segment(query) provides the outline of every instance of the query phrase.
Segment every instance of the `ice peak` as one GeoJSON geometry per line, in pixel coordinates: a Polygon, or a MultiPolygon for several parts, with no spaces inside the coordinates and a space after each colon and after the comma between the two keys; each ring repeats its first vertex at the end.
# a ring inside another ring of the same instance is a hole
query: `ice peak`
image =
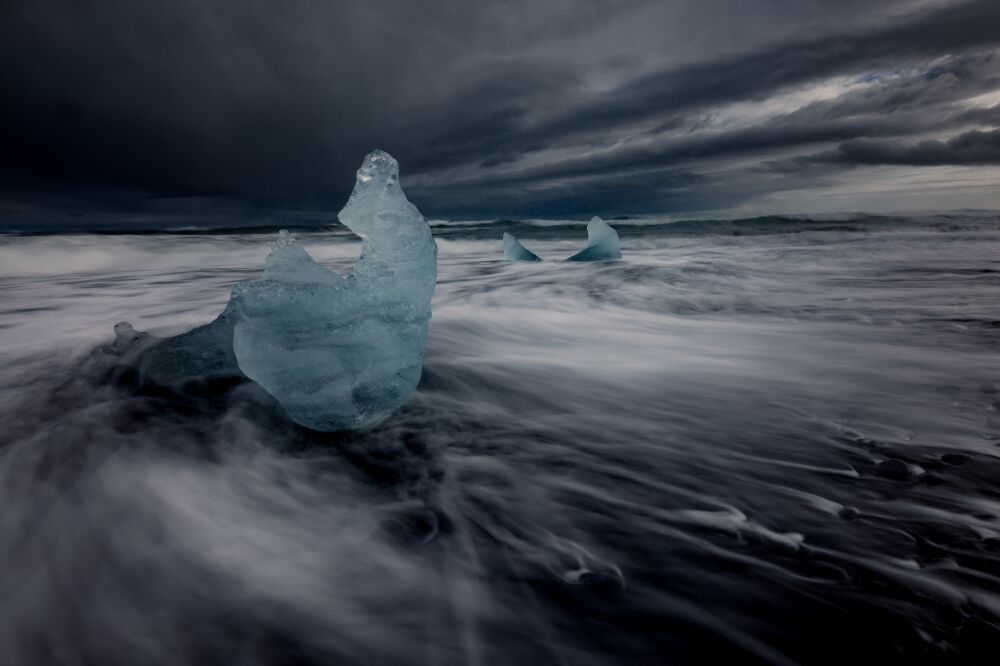
{"type": "Polygon", "coordinates": [[[373,260],[377,257],[395,262],[404,260],[411,244],[423,245],[429,236],[429,228],[417,209],[408,201],[399,183],[399,167],[397,161],[389,154],[380,150],[375,150],[367,155],[358,171],[355,187],[347,203],[337,216],[341,222],[364,240],[364,256],[373,260]]]}
{"type": "Polygon", "coordinates": [[[274,249],[289,247],[295,244],[296,240],[287,229],[279,229],[279,238],[272,242],[271,248],[274,249]]]}
{"type": "Polygon", "coordinates": [[[594,216],[587,225],[588,235],[588,244],[593,245],[613,236],[617,240],[617,233],[606,223],[598,216],[594,216]]]}
{"type": "Polygon", "coordinates": [[[377,149],[366,155],[357,173],[357,186],[370,183],[374,184],[387,185],[398,182],[399,172],[399,164],[391,155],[384,151],[377,149]]]}

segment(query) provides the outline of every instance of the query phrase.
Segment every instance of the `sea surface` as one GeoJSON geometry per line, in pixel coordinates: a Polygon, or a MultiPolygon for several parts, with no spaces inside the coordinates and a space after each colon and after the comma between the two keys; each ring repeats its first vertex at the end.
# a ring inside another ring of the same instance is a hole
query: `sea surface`
{"type": "MultiPolygon", "coordinates": [[[[276,229],[183,229],[104,233],[0,233],[0,662],[6,665],[579,664],[1000,663],[1000,213],[960,212],[902,216],[771,217],[742,220],[609,219],[622,238],[623,262],[563,264],[586,240],[585,221],[433,222],[439,249],[439,275],[422,384],[403,409],[370,433],[327,436],[297,428],[237,388],[203,404],[138,393],[113,380],[105,347],[120,320],[156,334],[175,334],[215,318],[236,282],[258,277],[276,229]],[[516,265],[503,260],[500,236],[510,230],[546,262],[516,265]]],[[[340,273],[349,271],[361,245],[341,227],[291,229],[312,256],[340,273]]]]}

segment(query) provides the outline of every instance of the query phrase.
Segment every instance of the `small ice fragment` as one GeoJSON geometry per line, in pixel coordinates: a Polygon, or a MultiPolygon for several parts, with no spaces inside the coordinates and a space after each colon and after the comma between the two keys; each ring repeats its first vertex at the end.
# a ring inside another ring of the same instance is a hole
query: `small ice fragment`
{"type": "Polygon", "coordinates": [[[581,251],[567,259],[567,261],[608,261],[621,259],[621,255],[618,236],[615,230],[604,222],[600,217],[594,216],[587,225],[588,237],[587,246],[581,251]]]}
{"type": "Polygon", "coordinates": [[[112,351],[120,354],[134,348],[136,344],[149,337],[147,333],[138,331],[127,321],[117,323],[114,327],[115,339],[110,347],[112,351]]]}
{"type": "Polygon", "coordinates": [[[504,251],[505,258],[511,261],[520,262],[534,262],[541,261],[541,258],[523,246],[514,235],[505,232],[503,235],[504,251]]]}

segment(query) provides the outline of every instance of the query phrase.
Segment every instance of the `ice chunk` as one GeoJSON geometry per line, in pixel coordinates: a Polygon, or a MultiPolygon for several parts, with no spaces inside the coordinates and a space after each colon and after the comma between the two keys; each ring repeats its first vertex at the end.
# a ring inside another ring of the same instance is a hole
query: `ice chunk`
{"type": "Polygon", "coordinates": [[[140,388],[212,396],[219,390],[252,379],[276,399],[295,422],[317,430],[359,429],[374,425],[398,408],[414,390],[420,378],[432,296],[436,282],[436,247],[427,223],[399,188],[397,161],[380,150],[367,156],[358,173],[354,192],[339,216],[342,222],[363,239],[362,256],[346,278],[318,265],[284,229],[272,246],[262,279],[236,285],[224,311],[210,323],[174,337],[158,338],[137,331],[125,321],[115,326],[116,340],[106,349],[136,370],[140,388]]]}
{"type": "Polygon", "coordinates": [[[588,242],[586,247],[576,254],[568,258],[567,261],[598,261],[617,260],[621,258],[619,239],[615,230],[604,222],[600,217],[594,216],[587,225],[588,237],[588,242]]]}
{"type": "Polygon", "coordinates": [[[130,322],[124,321],[117,323],[114,327],[115,339],[111,345],[110,351],[120,355],[138,347],[149,337],[147,333],[136,330],[130,322]]]}
{"type": "Polygon", "coordinates": [[[368,154],[357,174],[355,189],[338,218],[364,241],[361,257],[350,274],[344,278],[318,265],[285,231],[272,246],[263,279],[236,285],[228,308],[233,320],[232,348],[241,371],[268,391],[297,423],[320,431],[359,429],[375,425],[400,406],[415,389],[421,374],[432,297],[436,283],[436,245],[421,213],[407,200],[399,184],[397,162],[383,150],[368,154]]]}
{"type": "Polygon", "coordinates": [[[106,350],[121,358],[121,362],[136,369],[139,385],[147,389],[169,390],[181,393],[195,393],[202,389],[210,390],[220,382],[235,383],[246,380],[239,368],[232,348],[233,322],[231,308],[227,307],[213,322],[172,337],[161,338],[136,330],[129,322],[120,322],[114,326],[116,339],[106,350]]]}
{"type": "Polygon", "coordinates": [[[518,240],[515,236],[509,233],[503,233],[504,255],[509,261],[534,262],[541,261],[540,257],[525,248],[518,240]]]}

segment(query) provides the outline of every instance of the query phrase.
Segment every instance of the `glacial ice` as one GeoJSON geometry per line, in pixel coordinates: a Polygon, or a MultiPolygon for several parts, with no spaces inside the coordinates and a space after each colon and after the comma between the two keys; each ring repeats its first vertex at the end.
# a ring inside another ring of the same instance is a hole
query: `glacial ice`
{"type": "Polygon", "coordinates": [[[541,258],[523,246],[515,236],[509,233],[503,233],[504,255],[509,261],[534,262],[541,261],[541,258]]]}
{"type": "MultiPolygon", "coordinates": [[[[582,262],[597,261],[611,261],[621,259],[621,253],[617,232],[603,221],[599,216],[594,216],[587,225],[588,237],[588,242],[584,249],[570,257],[566,261],[582,262]]],[[[526,261],[530,262],[543,261],[540,257],[523,246],[513,234],[503,233],[504,257],[511,261],[526,261]]]]}
{"type": "Polygon", "coordinates": [[[306,427],[323,431],[362,429],[376,425],[405,402],[417,386],[421,373],[437,267],[437,249],[427,222],[400,188],[397,161],[378,149],[366,156],[358,173],[353,193],[337,217],[364,242],[361,257],[345,278],[317,264],[285,230],[272,245],[262,279],[237,284],[224,311],[213,322],[173,338],[156,339],[137,332],[126,322],[116,326],[117,339],[110,350],[136,363],[142,383],[181,389],[195,381],[249,377],[279,402],[292,420],[306,427]]]}
{"type": "Polygon", "coordinates": [[[128,322],[120,322],[114,326],[116,338],[107,350],[119,357],[123,366],[131,367],[135,371],[140,386],[164,389],[178,393],[198,393],[220,383],[231,384],[245,378],[238,366],[232,347],[233,319],[229,306],[213,322],[172,337],[162,338],[137,330],[128,322]]]}
{"type": "Polygon", "coordinates": [[[621,252],[617,232],[598,216],[594,216],[587,225],[588,237],[588,243],[584,249],[567,259],[567,261],[604,261],[621,259],[621,252]]]}
{"type": "Polygon", "coordinates": [[[432,297],[436,284],[436,246],[427,223],[400,188],[397,162],[383,150],[369,153],[359,170],[353,194],[339,214],[340,221],[363,240],[362,256],[346,279],[320,266],[286,233],[273,244],[263,280],[241,283],[234,288],[231,303],[235,317],[233,347],[240,369],[279,401],[294,421],[313,429],[327,431],[364,428],[377,424],[401,405],[415,389],[421,375],[432,297]]]}

